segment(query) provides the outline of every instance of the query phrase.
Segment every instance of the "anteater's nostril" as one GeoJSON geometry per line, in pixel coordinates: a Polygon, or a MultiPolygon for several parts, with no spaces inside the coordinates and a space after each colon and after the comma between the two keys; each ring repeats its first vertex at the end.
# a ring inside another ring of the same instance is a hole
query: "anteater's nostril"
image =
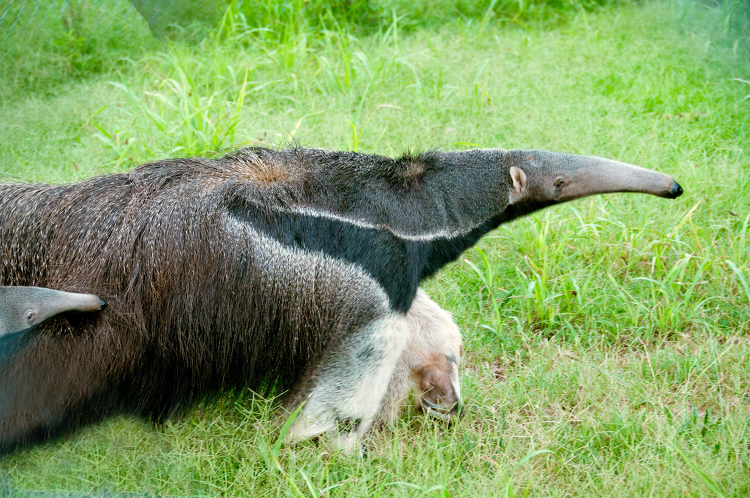
{"type": "Polygon", "coordinates": [[[669,192],[669,198],[675,198],[680,196],[683,194],[683,190],[681,186],[676,182],[675,181],[672,187],[669,192]]]}

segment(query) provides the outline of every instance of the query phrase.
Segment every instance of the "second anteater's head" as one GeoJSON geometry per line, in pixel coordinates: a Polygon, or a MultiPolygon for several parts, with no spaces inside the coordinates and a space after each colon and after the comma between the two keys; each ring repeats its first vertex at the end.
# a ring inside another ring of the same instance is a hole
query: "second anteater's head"
{"type": "Polygon", "coordinates": [[[633,192],[650,194],[667,198],[676,198],[683,193],[682,188],[671,176],[636,166],[608,159],[537,150],[511,150],[506,152],[505,159],[510,183],[509,204],[536,209],[546,206],[596,194],[619,192],[633,192]]]}
{"type": "Polygon", "coordinates": [[[48,288],[17,286],[0,286],[0,337],[17,333],[29,329],[58,314],[70,311],[79,311],[83,312],[100,310],[106,303],[94,295],[65,292],[48,288]]]}

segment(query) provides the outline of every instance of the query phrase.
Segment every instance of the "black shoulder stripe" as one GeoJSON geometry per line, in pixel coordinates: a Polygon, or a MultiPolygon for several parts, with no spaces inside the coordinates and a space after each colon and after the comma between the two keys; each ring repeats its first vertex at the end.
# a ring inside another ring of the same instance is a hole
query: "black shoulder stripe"
{"type": "Polygon", "coordinates": [[[346,221],[326,216],[267,208],[237,196],[229,202],[228,211],[230,216],[286,246],[310,252],[318,252],[357,265],[371,275],[384,289],[389,299],[391,308],[398,312],[407,312],[415,296],[419,284],[421,263],[424,258],[425,245],[419,242],[401,239],[388,230],[357,225],[346,221]]]}

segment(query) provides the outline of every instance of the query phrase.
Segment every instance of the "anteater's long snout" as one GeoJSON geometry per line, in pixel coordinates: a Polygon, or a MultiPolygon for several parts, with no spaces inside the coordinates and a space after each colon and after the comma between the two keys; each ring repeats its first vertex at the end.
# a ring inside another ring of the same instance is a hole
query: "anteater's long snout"
{"type": "Polygon", "coordinates": [[[590,195],[620,192],[630,192],[643,193],[671,199],[678,197],[683,194],[683,188],[669,175],[634,165],[600,157],[581,156],[559,153],[544,153],[537,156],[541,165],[547,165],[555,178],[560,177],[565,181],[566,186],[561,194],[560,200],[569,200],[590,195]]]}
{"type": "Polygon", "coordinates": [[[581,178],[588,178],[584,183],[590,182],[594,190],[604,193],[613,192],[639,192],[672,199],[680,196],[683,192],[682,187],[669,175],[652,170],[629,164],[616,161],[598,158],[598,164],[580,170],[581,178]]]}
{"type": "Polygon", "coordinates": [[[677,198],[683,194],[683,188],[669,175],[641,167],[615,161],[604,160],[598,171],[589,171],[583,173],[590,175],[592,179],[601,181],[601,187],[608,191],[640,192],[671,199],[677,198]]]}

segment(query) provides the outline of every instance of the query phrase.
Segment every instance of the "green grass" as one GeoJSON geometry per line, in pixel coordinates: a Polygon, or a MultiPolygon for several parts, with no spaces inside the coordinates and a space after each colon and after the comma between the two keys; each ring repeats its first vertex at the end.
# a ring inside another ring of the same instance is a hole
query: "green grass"
{"type": "Polygon", "coordinates": [[[447,3],[372,3],[353,13],[330,12],[314,3],[234,4],[211,36],[195,47],[172,47],[148,38],[145,22],[126,18],[127,4],[112,4],[121,27],[111,32],[97,26],[89,9],[79,9],[74,33],[49,19],[39,27],[53,39],[79,41],[40,46],[20,35],[5,42],[10,52],[25,56],[0,70],[0,178],[67,183],[159,158],[206,153],[247,144],[277,146],[294,141],[305,146],[396,154],[408,149],[490,147],[539,148],[610,157],[671,173],[687,192],[675,201],[632,195],[599,196],[556,207],[500,228],[425,285],[432,297],[452,313],[464,334],[466,352],[462,374],[466,415],[450,428],[407,411],[394,427],[373,435],[367,459],[345,458],[311,442],[291,448],[276,445],[282,427],[271,402],[249,392],[230,394],[161,427],[123,417],[85,429],[68,439],[1,459],[0,468],[18,489],[139,491],[163,495],[309,496],[749,496],[750,487],[750,19],[742,3],[665,2],[617,5],[608,3],[594,11],[539,2],[544,8],[515,19],[508,9],[454,14],[447,3]],[[272,32],[256,29],[282,13],[283,22],[272,32]]]}

